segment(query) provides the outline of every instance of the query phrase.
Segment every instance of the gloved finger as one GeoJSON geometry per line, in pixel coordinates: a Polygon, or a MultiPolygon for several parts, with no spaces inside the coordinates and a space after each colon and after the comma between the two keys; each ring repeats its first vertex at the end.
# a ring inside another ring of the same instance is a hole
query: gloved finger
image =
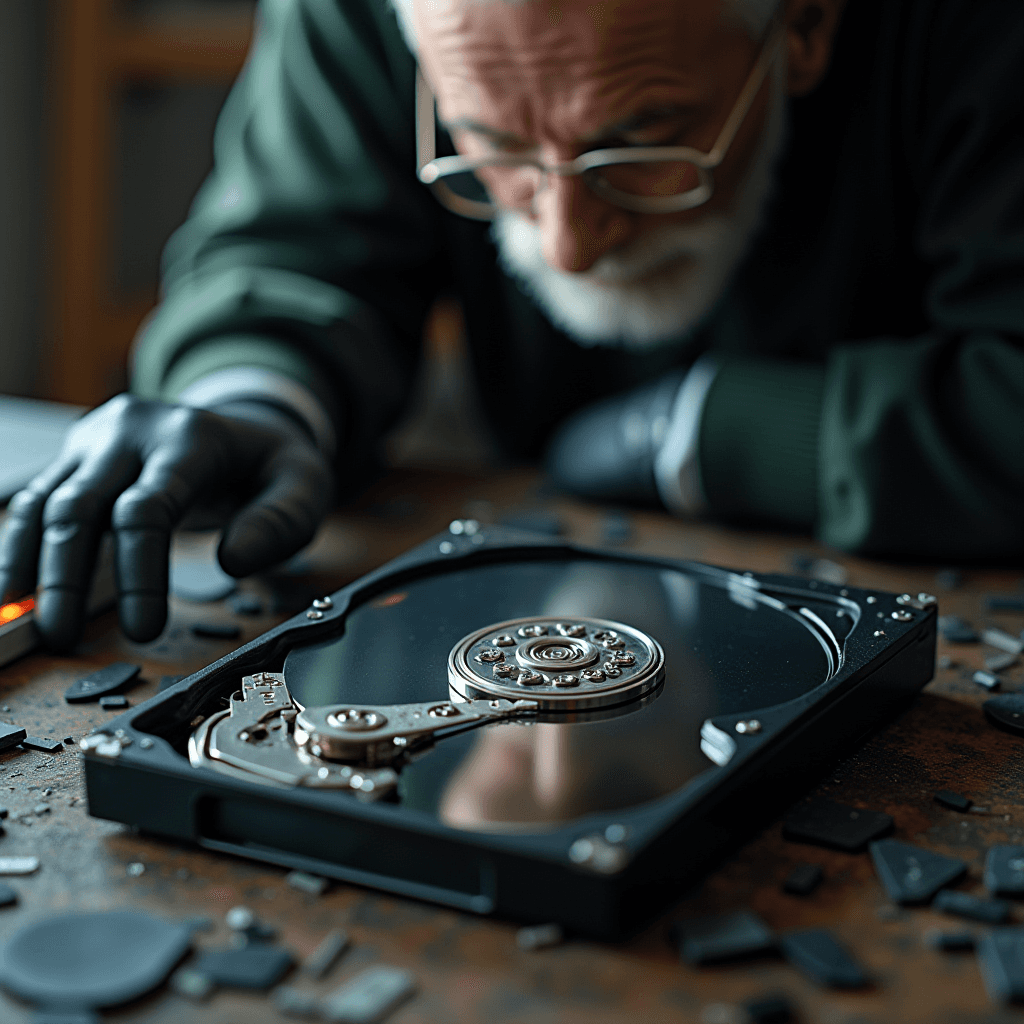
{"type": "Polygon", "coordinates": [[[312,540],[320,523],[330,508],[333,488],[331,472],[325,460],[314,449],[291,447],[268,467],[269,483],[256,497],[239,511],[225,529],[218,550],[218,559],[225,571],[234,577],[243,577],[262,570],[291,556],[312,540]]]}
{"type": "Polygon", "coordinates": [[[43,511],[50,494],[74,472],[78,464],[77,460],[65,458],[52,464],[12,497],[8,505],[7,515],[0,533],[0,604],[32,592],[35,588],[42,531],[43,511]]]}
{"type": "Polygon", "coordinates": [[[147,642],[158,636],[166,623],[170,540],[172,530],[199,496],[216,482],[218,464],[203,448],[175,443],[159,449],[146,461],[138,480],[117,499],[111,517],[115,538],[115,559],[119,596],[119,617],[124,634],[138,642],[147,642]]]}
{"type": "Polygon", "coordinates": [[[45,504],[39,564],[39,591],[36,608],[36,622],[45,643],[51,650],[62,652],[70,650],[78,642],[84,623],[86,604],[100,539],[109,521],[109,513],[115,497],[134,480],[139,468],[138,458],[130,450],[109,450],[83,462],[74,473],[51,493],[45,504]]]}

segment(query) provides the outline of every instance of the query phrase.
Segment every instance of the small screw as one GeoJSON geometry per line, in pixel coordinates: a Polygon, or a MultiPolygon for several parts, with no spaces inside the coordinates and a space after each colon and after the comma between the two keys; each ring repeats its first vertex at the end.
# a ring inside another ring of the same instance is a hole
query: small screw
{"type": "Polygon", "coordinates": [[[323,618],[323,612],[316,610],[309,610],[306,614],[307,619],[312,620],[318,620],[323,618]]]}
{"type": "Polygon", "coordinates": [[[882,630],[876,630],[873,634],[874,637],[883,637],[887,634],[882,630]]]}
{"type": "Polygon", "coordinates": [[[458,715],[459,711],[451,704],[441,704],[429,709],[428,715],[432,717],[453,717],[458,715]]]}
{"type": "Polygon", "coordinates": [[[878,598],[872,595],[866,598],[866,603],[871,604],[875,604],[878,598]]]}
{"type": "Polygon", "coordinates": [[[319,610],[327,610],[333,608],[333,602],[330,596],[313,600],[313,608],[319,610]]]}
{"type": "Polygon", "coordinates": [[[439,551],[443,554],[447,554],[451,553],[454,549],[454,545],[449,541],[444,541],[439,544],[439,551]]]}
{"type": "Polygon", "coordinates": [[[761,731],[762,726],[759,720],[753,719],[748,720],[742,720],[736,723],[735,727],[735,731],[740,734],[755,734],[761,731]]]}
{"type": "Polygon", "coordinates": [[[898,621],[903,622],[909,621],[913,619],[913,613],[907,610],[901,609],[891,612],[891,618],[898,621]]]}
{"type": "Polygon", "coordinates": [[[151,749],[154,745],[154,740],[149,737],[145,737],[140,740],[140,748],[146,750],[151,749]]]}

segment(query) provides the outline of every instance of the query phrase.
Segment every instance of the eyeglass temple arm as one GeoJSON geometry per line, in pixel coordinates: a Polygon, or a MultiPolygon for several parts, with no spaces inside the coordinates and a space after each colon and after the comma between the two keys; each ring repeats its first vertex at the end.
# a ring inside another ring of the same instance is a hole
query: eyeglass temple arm
{"type": "Polygon", "coordinates": [[[434,98],[418,65],[416,71],[415,116],[417,148],[417,172],[434,160],[436,155],[434,98]]]}
{"type": "Polygon", "coordinates": [[[760,55],[751,72],[731,113],[707,157],[707,166],[714,167],[718,165],[731,144],[763,83],[772,61],[782,40],[785,26],[780,21],[775,21],[760,55]]]}

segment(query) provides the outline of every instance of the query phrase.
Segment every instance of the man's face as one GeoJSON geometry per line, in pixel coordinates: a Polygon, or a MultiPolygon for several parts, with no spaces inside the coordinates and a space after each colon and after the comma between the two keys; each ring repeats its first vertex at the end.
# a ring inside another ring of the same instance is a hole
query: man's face
{"type": "MultiPolygon", "coordinates": [[[[625,146],[686,145],[705,152],[712,147],[757,57],[760,45],[740,26],[726,18],[717,0],[528,0],[418,0],[414,9],[421,64],[437,98],[439,113],[460,152],[469,156],[520,154],[553,163],[571,160],[589,149],[625,146]]],[[[526,277],[555,274],[560,284],[571,288],[574,277],[595,301],[615,302],[617,289],[665,288],[667,275],[682,276],[699,255],[663,242],[732,214],[762,143],[772,89],[765,83],[721,166],[714,172],[715,193],[705,207],[673,214],[637,214],[620,208],[595,195],[580,177],[548,176],[546,187],[529,200],[512,205],[513,217],[496,226],[506,263],[526,277]],[[508,248],[529,246],[528,235],[547,268],[542,270],[508,248]],[[659,262],[642,257],[648,241],[668,254],[659,262]]]]}

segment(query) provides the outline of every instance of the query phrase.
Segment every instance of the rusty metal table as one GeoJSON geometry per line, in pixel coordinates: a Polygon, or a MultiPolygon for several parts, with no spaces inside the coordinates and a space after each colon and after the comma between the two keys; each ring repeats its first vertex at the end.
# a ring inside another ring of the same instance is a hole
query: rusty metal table
{"type": "MultiPolygon", "coordinates": [[[[826,1024],[992,1024],[1021,1019],[1020,1012],[991,1005],[972,954],[935,953],[923,940],[928,930],[958,923],[929,909],[898,909],[886,898],[866,854],[845,854],[785,841],[778,823],[760,833],[645,932],[617,946],[574,940],[540,952],[518,950],[513,925],[341,884],[318,897],[287,886],[282,870],[147,838],[87,814],[79,756],[73,748],[54,755],[19,750],[0,754],[0,804],[10,811],[0,855],[36,854],[43,864],[35,875],[8,880],[21,896],[17,907],[0,910],[0,942],[28,921],[57,911],[133,907],[174,919],[208,914],[215,930],[197,937],[200,945],[224,945],[226,910],[242,903],[279,930],[281,941],[302,957],[333,927],[346,927],[354,945],[316,990],[326,993],[371,963],[409,968],[420,982],[417,996],[389,1018],[396,1024],[512,1024],[621,1024],[727,1020],[724,1007],[768,993],[786,993],[804,1021],[826,1024]],[[672,919],[751,907],[777,930],[816,926],[832,928],[869,970],[875,983],[863,992],[821,990],[779,960],[700,969],[683,965],[665,937],[672,919]],[[826,880],[810,898],[785,895],[780,884],[796,862],[821,863],[826,880]]],[[[816,784],[813,793],[894,816],[896,837],[968,862],[967,891],[981,893],[982,858],[990,844],[1024,841],[1024,740],[989,726],[980,707],[989,694],[970,680],[983,655],[978,646],[947,646],[940,638],[939,655],[952,658],[907,711],[816,784]],[[939,789],[960,791],[986,812],[959,814],[933,801],[939,789]]],[[[603,510],[536,497],[532,475],[507,473],[487,478],[407,472],[383,478],[358,504],[333,516],[289,583],[307,594],[331,591],[445,527],[456,515],[497,516],[528,499],[557,509],[572,540],[601,543],[603,510]]],[[[204,605],[173,601],[169,627],[157,642],[133,645],[118,632],[112,612],[94,621],[73,658],[33,654],[0,670],[0,716],[43,736],[79,738],[110,715],[94,704],[66,705],[61,696],[73,679],[114,659],[141,662],[144,681],[129,695],[134,704],[155,693],[161,676],[192,671],[229,651],[238,642],[197,638],[188,627],[195,622],[238,621],[248,641],[284,617],[269,613],[242,620],[224,603],[204,605]]],[[[937,589],[936,567],[886,564],[824,552],[803,538],[676,521],[655,513],[633,513],[628,548],[758,571],[791,571],[794,553],[825,556],[843,565],[851,586],[938,594],[941,612],[1019,632],[1024,622],[1019,614],[985,612],[984,595],[1019,591],[1018,572],[966,571],[955,590],[937,589]]],[[[204,1003],[192,1002],[164,990],[103,1016],[116,1022],[262,1022],[282,1019],[265,995],[223,991],[204,1003]]],[[[0,1020],[29,1021],[30,1009],[0,994],[0,1020]]],[[[1009,691],[1022,685],[1020,665],[1002,673],[1009,691]]],[[[244,584],[259,594],[264,582],[244,584]]]]}

